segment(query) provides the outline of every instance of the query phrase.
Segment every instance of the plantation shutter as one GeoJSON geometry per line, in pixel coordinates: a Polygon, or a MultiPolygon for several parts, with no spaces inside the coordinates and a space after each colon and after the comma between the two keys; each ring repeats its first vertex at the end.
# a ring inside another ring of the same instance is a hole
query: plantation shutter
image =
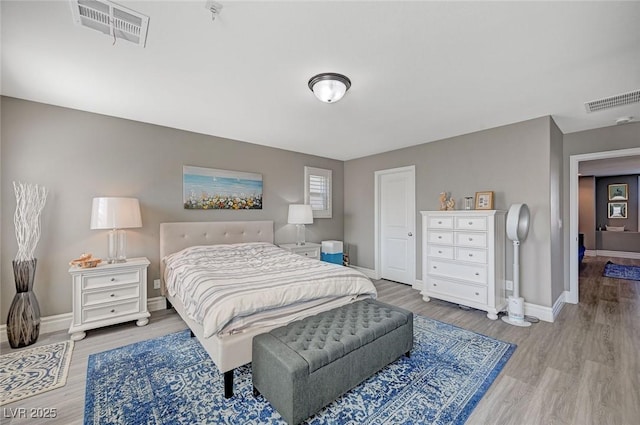
{"type": "Polygon", "coordinates": [[[332,218],[331,195],[331,183],[332,170],[321,169],[312,167],[305,167],[305,203],[310,204],[313,211],[314,218],[332,218]]]}

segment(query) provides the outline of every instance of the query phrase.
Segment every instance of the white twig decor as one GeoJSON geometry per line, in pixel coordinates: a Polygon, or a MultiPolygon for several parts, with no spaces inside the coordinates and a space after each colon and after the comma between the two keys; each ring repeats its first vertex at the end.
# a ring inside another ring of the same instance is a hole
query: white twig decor
{"type": "Polygon", "coordinates": [[[16,197],[16,208],[14,216],[14,221],[18,250],[15,259],[17,262],[30,260],[34,258],[34,252],[40,237],[40,215],[46,201],[47,191],[45,187],[27,183],[13,182],[14,189],[16,197]]]}

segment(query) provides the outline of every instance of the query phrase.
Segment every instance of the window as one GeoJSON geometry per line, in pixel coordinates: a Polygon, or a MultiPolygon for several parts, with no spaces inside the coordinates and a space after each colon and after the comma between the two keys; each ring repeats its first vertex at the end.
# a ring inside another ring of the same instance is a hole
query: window
{"type": "Polygon", "coordinates": [[[332,218],[332,170],[323,169],[305,166],[304,168],[305,180],[305,196],[304,200],[306,204],[310,204],[312,208],[314,218],[332,218]]]}

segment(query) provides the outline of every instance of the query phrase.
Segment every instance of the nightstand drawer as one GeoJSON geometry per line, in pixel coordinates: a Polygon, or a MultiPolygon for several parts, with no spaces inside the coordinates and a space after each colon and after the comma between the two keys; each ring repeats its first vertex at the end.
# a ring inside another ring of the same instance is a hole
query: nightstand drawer
{"type": "Polygon", "coordinates": [[[453,229],[453,217],[438,216],[434,216],[429,218],[428,225],[429,228],[448,229],[453,229]]]}
{"type": "Polygon", "coordinates": [[[428,242],[436,244],[453,244],[453,233],[444,231],[440,232],[430,231],[428,234],[428,242]]]}
{"type": "Polygon", "coordinates": [[[455,224],[456,229],[467,230],[487,230],[487,221],[485,217],[456,217],[455,224]]]}
{"type": "Polygon", "coordinates": [[[140,309],[139,299],[120,303],[115,305],[93,308],[84,308],[82,311],[83,323],[89,323],[89,322],[106,320],[130,314],[138,313],[140,309]]]}
{"type": "Polygon", "coordinates": [[[320,257],[318,248],[296,248],[293,252],[296,254],[306,257],[317,259],[320,257]]]}
{"type": "Polygon", "coordinates": [[[454,248],[450,246],[428,245],[428,256],[433,257],[439,258],[454,259],[454,248]]]}
{"type": "Polygon", "coordinates": [[[475,233],[459,232],[456,233],[455,244],[459,246],[474,247],[483,248],[487,247],[487,233],[475,233]]]}
{"type": "Polygon", "coordinates": [[[485,265],[463,264],[460,262],[449,262],[430,259],[428,266],[428,274],[468,281],[480,284],[487,284],[487,270],[485,265]]]}
{"type": "Polygon", "coordinates": [[[127,286],[115,288],[107,291],[99,291],[89,292],[83,291],[82,303],[83,307],[101,304],[115,301],[119,301],[132,298],[136,300],[139,296],[139,285],[136,284],[127,286]]]}
{"type": "Polygon", "coordinates": [[[487,263],[487,250],[468,248],[456,248],[456,260],[459,260],[471,262],[485,264],[487,263]]]}
{"type": "Polygon", "coordinates": [[[112,285],[118,285],[130,283],[140,283],[140,270],[129,270],[129,271],[90,275],[83,276],[82,281],[82,289],[94,289],[101,288],[112,285]]]}
{"type": "Polygon", "coordinates": [[[437,292],[446,295],[475,302],[476,303],[485,304],[487,301],[487,287],[481,287],[443,280],[434,279],[430,279],[428,285],[427,290],[430,292],[437,292]]]}

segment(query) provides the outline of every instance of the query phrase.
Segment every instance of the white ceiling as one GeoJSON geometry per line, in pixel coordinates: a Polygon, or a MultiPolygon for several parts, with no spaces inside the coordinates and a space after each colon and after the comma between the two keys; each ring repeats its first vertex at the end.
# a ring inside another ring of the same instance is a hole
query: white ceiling
{"type": "Polygon", "coordinates": [[[640,103],[587,114],[584,102],[640,89],[640,2],[319,2],[247,2],[218,0],[225,6],[216,21],[205,8],[206,1],[115,1],[150,17],[146,49],[118,39],[114,46],[110,37],[73,24],[69,1],[35,1],[1,1],[2,26],[2,94],[4,95],[343,160],[351,159],[552,114],[563,133],[614,125],[615,118],[630,115],[640,119],[640,103]],[[306,86],[310,76],[327,71],[343,73],[352,80],[352,88],[338,104],[322,104],[306,86]]]}

